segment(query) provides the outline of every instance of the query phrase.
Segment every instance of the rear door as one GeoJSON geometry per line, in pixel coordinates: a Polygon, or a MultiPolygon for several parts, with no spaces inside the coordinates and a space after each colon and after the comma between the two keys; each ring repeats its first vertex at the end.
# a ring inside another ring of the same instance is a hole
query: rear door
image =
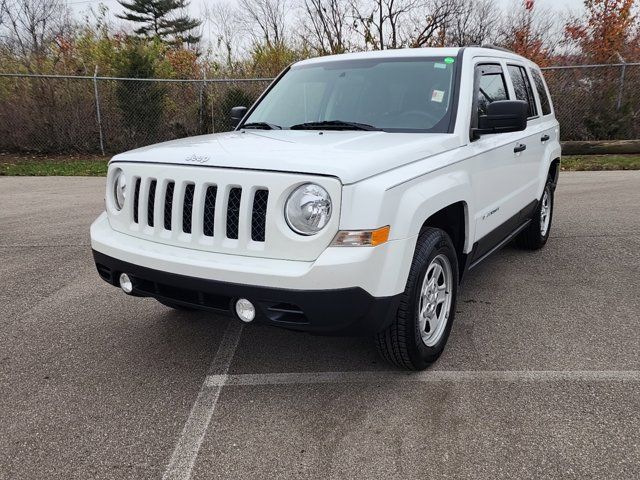
{"type": "Polygon", "coordinates": [[[524,213],[526,215],[535,208],[538,193],[539,177],[544,159],[544,155],[545,137],[543,120],[539,113],[539,106],[534,95],[533,84],[527,68],[523,63],[515,61],[507,61],[507,71],[513,95],[515,99],[526,101],[529,105],[527,127],[524,132],[520,132],[522,136],[522,142],[528,147],[521,154],[519,158],[519,167],[526,177],[524,186],[522,207],[529,207],[524,213]]]}
{"type": "MultiPolygon", "coordinates": [[[[549,150],[553,149],[559,140],[560,133],[558,123],[554,115],[552,102],[546,85],[541,72],[537,67],[530,67],[529,70],[535,91],[540,116],[538,120],[537,138],[542,148],[540,161],[544,162],[549,158],[550,154],[549,150]]],[[[536,196],[540,197],[543,187],[539,184],[536,196]]],[[[542,167],[547,166],[543,162],[542,167]]]]}

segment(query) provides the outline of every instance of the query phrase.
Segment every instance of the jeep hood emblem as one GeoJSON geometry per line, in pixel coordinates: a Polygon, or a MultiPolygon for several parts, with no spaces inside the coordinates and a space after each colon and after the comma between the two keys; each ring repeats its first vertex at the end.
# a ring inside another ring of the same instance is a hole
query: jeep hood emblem
{"type": "Polygon", "coordinates": [[[201,155],[193,154],[185,159],[186,162],[203,163],[209,162],[210,158],[210,157],[206,155],[201,155]]]}

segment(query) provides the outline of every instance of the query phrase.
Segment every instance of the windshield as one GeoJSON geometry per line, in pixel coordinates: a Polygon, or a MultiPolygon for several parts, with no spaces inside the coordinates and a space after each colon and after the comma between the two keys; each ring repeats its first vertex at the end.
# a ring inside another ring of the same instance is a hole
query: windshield
{"type": "Polygon", "coordinates": [[[415,58],[338,61],[292,67],[272,88],[259,103],[243,124],[249,128],[257,128],[357,130],[411,131],[441,133],[448,132],[453,100],[455,59],[451,57],[443,58],[424,58],[415,58]]]}

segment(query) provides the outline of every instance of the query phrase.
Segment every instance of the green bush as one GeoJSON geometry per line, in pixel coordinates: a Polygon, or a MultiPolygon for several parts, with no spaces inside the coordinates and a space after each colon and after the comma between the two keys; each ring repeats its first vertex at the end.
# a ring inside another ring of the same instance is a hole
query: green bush
{"type": "MultiPolygon", "coordinates": [[[[122,124],[129,138],[129,143],[137,146],[152,143],[162,138],[162,128],[165,106],[166,87],[161,83],[149,81],[145,82],[127,81],[121,81],[117,83],[116,94],[117,101],[123,120],[122,124]]],[[[121,64],[118,69],[118,75],[127,78],[156,78],[156,67],[155,58],[145,42],[138,40],[132,39],[123,51],[121,64]]]]}

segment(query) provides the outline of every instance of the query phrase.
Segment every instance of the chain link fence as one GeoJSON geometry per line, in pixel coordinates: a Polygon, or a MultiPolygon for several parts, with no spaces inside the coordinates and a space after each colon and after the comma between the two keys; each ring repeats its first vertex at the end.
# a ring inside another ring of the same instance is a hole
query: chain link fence
{"type": "Polygon", "coordinates": [[[179,80],[151,79],[133,79],[102,77],[79,77],[0,74],[0,151],[15,153],[43,153],[50,154],[73,153],[113,153],[162,141],[194,135],[230,131],[229,112],[233,106],[252,104],[270,83],[271,79],[179,80]]]}
{"type": "Polygon", "coordinates": [[[628,64],[586,65],[567,67],[548,67],[543,69],[545,78],[551,93],[557,117],[560,123],[562,140],[593,140],[640,139],[640,63],[626,63],[628,64]]]}
{"type": "MultiPolygon", "coordinates": [[[[42,76],[0,73],[0,151],[15,153],[78,154],[112,153],[175,138],[230,130],[229,111],[235,105],[250,105],[270,83],[271,79],[174,80],[158,79],[128,79],[103,77],[42,76]]],[[[640,139],[640,63],[609,65],[591,65],[545,68],[545,77],[549,86],[560,123],[562,140],[640,139]]]]}

